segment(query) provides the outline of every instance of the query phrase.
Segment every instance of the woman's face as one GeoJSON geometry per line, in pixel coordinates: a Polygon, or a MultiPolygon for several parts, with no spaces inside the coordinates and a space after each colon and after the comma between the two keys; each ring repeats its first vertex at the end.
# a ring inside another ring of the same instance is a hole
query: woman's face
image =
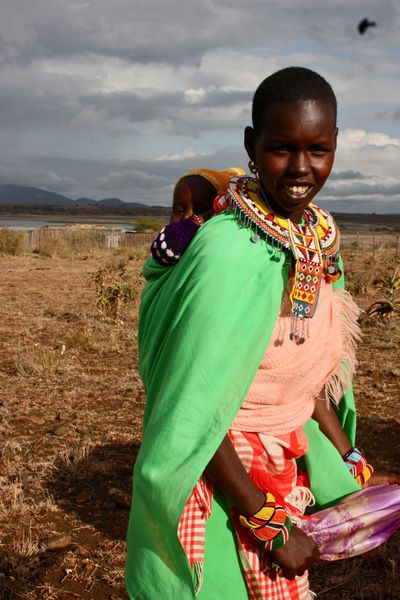
{"type": "Polygon", "coordinates": [[[249,156],[256,164],[260,183],[271,208],[280,215],[299,223],[305,209],[323,186],[332,169],[336,147],[337,133],[334,110],[327,101],[306,100],[289,102],[274,102],[267,107],[264,115],[262,130],[256,131],[248,126],[245,131],[245,146],[249,156]]]}

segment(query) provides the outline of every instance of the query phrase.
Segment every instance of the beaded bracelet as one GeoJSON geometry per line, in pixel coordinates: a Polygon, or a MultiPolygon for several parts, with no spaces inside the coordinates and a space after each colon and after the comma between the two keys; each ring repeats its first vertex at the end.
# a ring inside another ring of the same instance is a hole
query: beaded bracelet
{"type": "Polygon", "coordinates": [[[241,524],[250,530],[251,534],[260,541],[264,543],[267,550],[275,550],[285,544],[289,537],[292,527],[292,523],[290,519],[287,515],[283,507],[277,503],[273,494],[267,491],[265,502],[259,511],[250,517],[246,517],[242,515],[239,518],[241,524]]]}
{"type": "Polygon", "coordinates": [[[356,479],[357,483],[362,487],[371,477],[374,471],[373,467],[368,463],[366,459],[363,455],[358,449],[354,447],[349,450],[343,457],[345,463],[352,476],[356,479]]]}
{"type": "Polygon", "coordinates": [[[265,548],[268,551],[272,551],[277,549],[284,545],[288,540],[293,527],[291,519],[287,516],[285,520],[285,523],[278,535],[270,541],[266,543],[265,548]]]}

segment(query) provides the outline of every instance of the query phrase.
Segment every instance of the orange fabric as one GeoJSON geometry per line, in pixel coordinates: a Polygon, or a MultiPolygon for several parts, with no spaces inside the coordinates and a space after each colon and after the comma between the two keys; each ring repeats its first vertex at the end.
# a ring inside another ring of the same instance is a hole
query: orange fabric
{"type": "Polygon", "coordinates": [[[340,300],[335,294],[332,285],[322,282],[317,311],[312,319],[305,319],[305,344],[298,344],[289,337],[291,320],[289,292],[292,288],[292,280],[289,280],[288,286],[276,324],[269,344],[248,394],[233,423],[231,429],[239,431],[256,432],[265,431],[272,435],[279,435],[291,432],[302,426],[312,415],[316,399],[323,389],[330,376],[336,371],[342,355],[342,341],[340,319],[340,300]]]}
{"type": "Polygon", "coordinates": [[[215,188],[217,192],[217,195],[221,194],[225,192],[228,186],[228,184],[231,178],[245,174],[245,171],[237,167],[231,167],[223,170],[201,169],[197,169],[186,172],[178,181],[177,183],[186,177],[196,175],[202,177],[211,183],[215,188]]]}

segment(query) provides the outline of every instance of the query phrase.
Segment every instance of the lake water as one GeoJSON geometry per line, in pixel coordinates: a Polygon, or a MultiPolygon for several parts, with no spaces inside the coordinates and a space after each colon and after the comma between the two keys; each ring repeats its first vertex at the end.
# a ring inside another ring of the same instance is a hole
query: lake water
{"type": "MultiPolygon", "coordinates": [[[[73,221],[66,222],[61,220],[59,221],[51,221],[32,219],[17,219],[1,218],[0,216],[0,227],[23,231],[39,229],[46,226],[55,226],[74,225],[73,221]]],[[[115,223],[100,222],[95,220],[91,221],[85,221],[86,224],[101,225],[108,227],[112,227],[119,228],[124,231],[133,231],[133,225],[126,223],[115,223]]],[[[81,220],[79,224],[83,224],[81,220]]]]}

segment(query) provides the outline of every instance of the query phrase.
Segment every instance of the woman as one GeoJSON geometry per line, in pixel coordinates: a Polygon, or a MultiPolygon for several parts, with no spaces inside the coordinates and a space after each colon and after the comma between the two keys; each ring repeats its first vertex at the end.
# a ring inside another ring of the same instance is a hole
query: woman
{"type": "MultiPolygon", "coordinates": [[[[328,506],[345,497],[345,516],[353,515],[353,553],[360,551],[357,535],[366,521],[365,513],[379,508],[360,489],[354,477],[368,476],[370,469],[354,448],[354,411],[350,380],[352,370],[356,311],[346,293],[332,291],[342,286],[338,233],[331,216],[311,203],[331,172],[336,146],[336,100],[330,85],[317,74],[306,69],[292,68],[278,72],[261,83],[253,99],[253,127],[246,128],[245,145],[257,178],[234,178],[226,195],[217,202],[224,212],[203,225],[174,269],[162,267],[151,259],[144,268],[148,283],[143,293],[139,333],[140,367],[148,398],[144,419],[144,441],[135,466],[133,503],[128,538],[127,585],[131,599],[180,598],[281,598],[304,599],[310,597],[306,570],[321,556],[334,555],[327,532],[325,511],[306,519],[303,509],[315,499],[319,507],[328,506]],[[310,482],[297,468],[296,459],[304,454],[310,482]],[[326,436],[308,418],[318,411],[326,436]],[[326,408],[326,398],[340,402],[337,410],[326,408]],[[308,442],[314,448],[310,456],[306,454],[308,442]],[[359,494],[364,494],[361,514],[359,494]]],[[[385,515],[386,538],[400,524],[399,486],[379,490],[382,498],[389,494],[385,515]]],[[[343,529],[343,521],[337,518],[335,536],[343,529]]]]}

